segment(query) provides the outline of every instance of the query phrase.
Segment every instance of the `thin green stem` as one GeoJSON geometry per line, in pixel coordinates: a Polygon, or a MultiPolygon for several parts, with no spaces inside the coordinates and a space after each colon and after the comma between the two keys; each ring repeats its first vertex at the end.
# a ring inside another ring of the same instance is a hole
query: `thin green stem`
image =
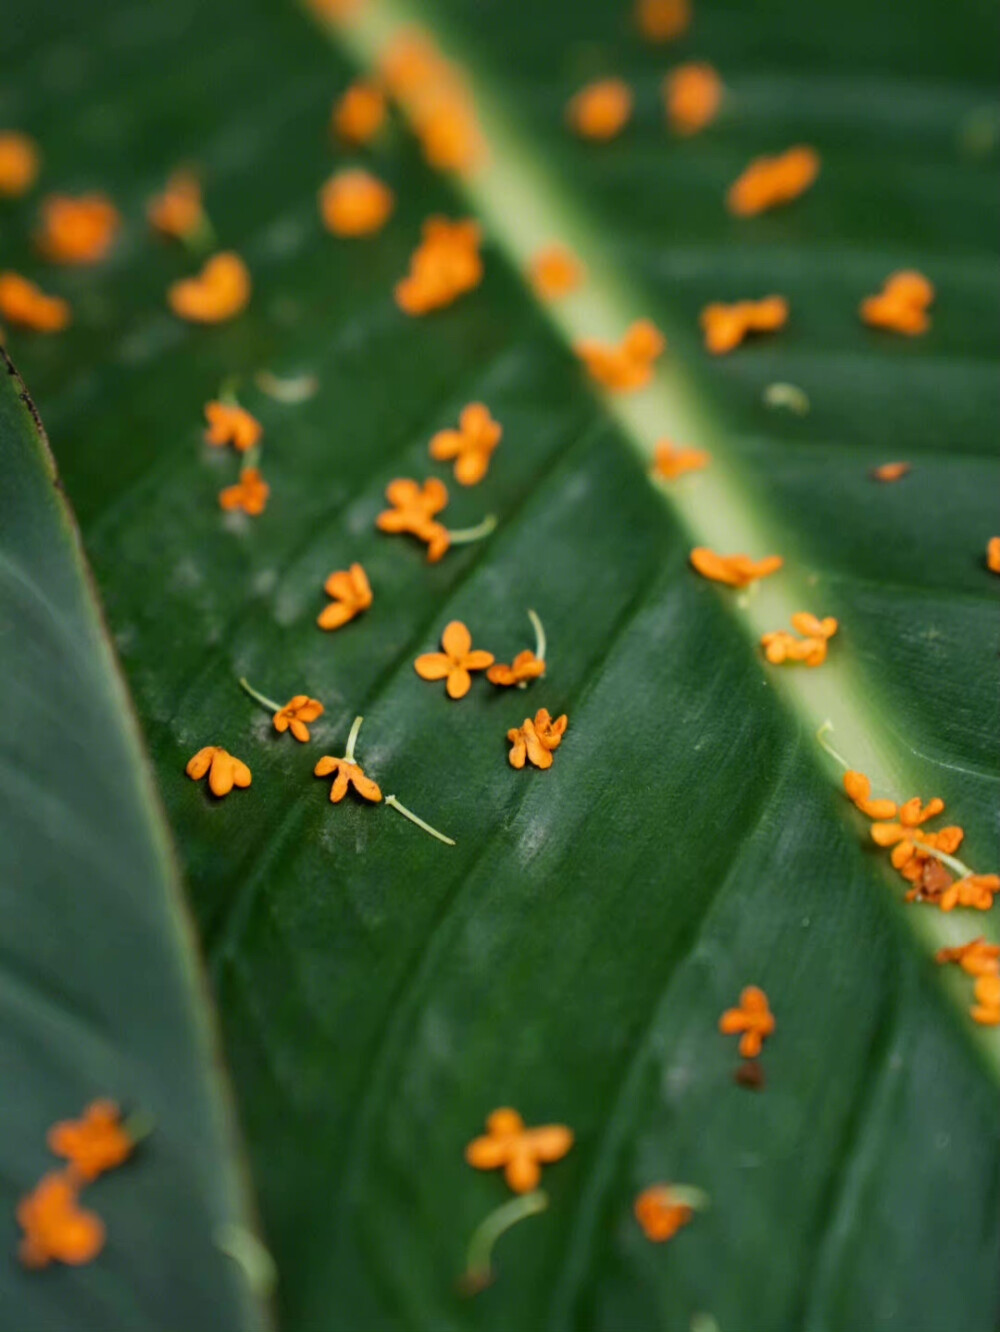
{"type": "Polygon", "coordinates": [[[934,857],[949,867],[962,878],[972,876],[974,871],[956,858],[922,842],[917,843],[920,850],[934,857]]]}
{"type": "Polygon", "coordinates": [[[354,752],[359,733],[364,720],[363,716],[359,715],[355,717],[348,737],[347,744],[345,749],[344,760],[349,763],[355,763],[354,752]]]}
{"type": "Polygon", "coordinates": [[[253,688],[245,678],[241,677],[239,680],[239,684],[247,694],[274,713],[279,712],[282,706],[253,688]]]}
{"type": "Polygon", "coordinates": [[[826,718],[816,733],[816,740],[825,751],[846,771],[850,770],[850,765],[836,749],[825,738],[827,734],[832,734],[834,729],[831,721],[826,718]]]}
{"type": "Polygon", "coordinates": [[[277,1270],[273,1257],[256,1235],[246,1227],[230,1223],[225,1223],[217,1227],[213,1235],[215,1246],[235,1262],[242,1270],[252,1291],[260,1298],[267,1298],[274,1290],[277,1279],[277,1270]]]}
{"type": "Polygon", "coordinates": [[[270,397],[282,403],[294,405],[306,401],[315,395],[319,387],[319,381],[315,375],[307,374],[282,378],[265,368],[256,371],[254,382],[259,389],[270,397]]]}
{"type": "Polygon", "coordinates": [[[390,795],[385,798],[385,804],[395,809],[406,818],[429,834],[433,837],[447,845],[452,846],[456,844],[454,840],[439,831],[401,804],[394,795],[390,795]]]}
{"type": "Polygon", "coordinates": [[[549,1204],[548,1195],[542,1190],[536,1190],[512,1199],[498,1207],[483,1220],[473,1233],[468,1246],[466,1268],[463,1285],[472,1292],[482,1289],[492,1281],[492,1252],[496,1243],[503,1234],[521,1220],[545,1211],[549,1204]]]}
{"type": "Polygon", "coordinates": [[[498,520],[496,516],[491,514],[486,516],[479,524],[471,528],[449,531],[448,535],[452,545],[467,544],[481,539],[489,535],[495,530],[498,520]]]}
{"type": "Polygon", "coordinates": [[[544,628],[540,619],[536,612],[532,609],[528,609],[527,613],[535,632],[536,638],[536,644],[535,655],[537,659],[544,662],[546,659],[546,652],[547,642],[544,628]]]}

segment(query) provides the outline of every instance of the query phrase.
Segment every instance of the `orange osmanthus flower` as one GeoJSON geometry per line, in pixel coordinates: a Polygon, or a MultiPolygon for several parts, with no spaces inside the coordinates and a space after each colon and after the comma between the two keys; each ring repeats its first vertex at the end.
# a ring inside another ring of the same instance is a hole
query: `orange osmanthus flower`
{"type": "Polygon", "coordinates": [[[584,277],[582,265],[567,247],[557,244],[552,244],[537,251],[531,260],[528,271],[529,280],[537,296],[543,300],[554,300],[568,294],[579,287],[584,277]]]}
{"type": "Polygon", "coordinates": [[[229,793],[235,787],[245,788],[251,785],[252,775],[248,766],[221,747],[211,745],[202,748],[189,760],[185,770],[188,776],[194,780],[200,780],[207,772],[209,776],[209,787],[214,795],[221,798],[229,793]]]}
{"type": "Polygon", "coordinates": [[[333,234],[340,237],[358,237],[375,233],[385,225],[395,206],[395,197],[392,190],[368,171],[360,168],[353,168],[336,172],[319,191],[319,207],[324,226],[333,234]]]}
{"type": "Polygon", "coordinates": [[[919,272],[903,270],[893,274],[885,281],[882,292],[864,299],[859,308],[861,319],[868,325],[910,336],[925,333],[931,324],[927,312],[935,297],[934,286],[919,272]]]}
{"type": "Polygon", "coordinates": [[[34,283],[12,271],[0,272],[0,314],[13,324],[39,332],[57,332],[68,326],[71,320],[71,313],[69,303],[61,298],[45,294],[34,283]]]}
{"type": "Polygon", "coordinates": [[[365,80],[359,80],[348,87],[334,106],[331,119],[332,131],[343,141],[353,146],[362,146],[370,142],[382,126],[386,118],[386,103],[384,94],[378,84],[365,80]]]}
{"type": "Polygon", "coordinates": [[[893,483],[905,477],[911,470],[911,463],[899,461],[882,464],[874,468],[870,474],[873,479],[883,483],[893,483]]]}
{"type": "Polygon", "coordinates": [[[583,362],[591,378],[604,387],[614,391],[631,392],[645,387],[652,378],[654,363],[667,346],[665,340],[652,321],[643,319],[631,324],[619,346],[608,345],[592,339],[582,339],[575,344],[574,350],[583,362]]]}
{"type": "Polygon", "coordinates": [[[18,131],[2,131],[0,135],[0,197],[18,197],[30,190],[37,177],[39,169],[39,152],[34,140],[27,135],[18,131]]]}
{"type": "Polygon", "coordinates": [[[90,1262],[100,1253],[105,1241],[105,1226],[97,1215],[82,1208],[78,1203],[79,1181],[68,1171],[46,1174],[30,1193],[23,1197],[17,1205],[16,1218],[24,1233],[18,1250],[20,1261],[28,1268],[41,1268],[54,1261],[70,1265],[80,1265],[90,1262]]]}
{"type": "Polygon", "coordinates": [[[801,662],[810,667],[820,666],[826,659],[828,642],[838,631],[838,621],[832,617],[826,617],[822,620],[808,612],[798,612],[791,617],[792,626],[800,637],[786,631],[776,631],[764,634],[761,639],[767,660],[773,664],[781,664],[785,662],[801,662]]]}
{"type": "Polygon", "coordinates": [[[351,785],[363,799],[376,803],[382,800],[381,790],[377,784],[365,775],[360,765],[346,758],[336,758],[324,755],[317,763],[314,769],[314,776],[323,777],[336,773],[330,792],[330,802],[338,803],[345,797],[351,785]]]}
{"type": "Polygon", "coordinates": [[[742,301],[731,304],[713,303],[704,308],[700,316],[706,349],[713,355],[726,354],[739,346],[750,333],[775,331],[783,327],[788,320],[789,308],[787,301],[781,296],[770,296],[757,301],[742,301]]]}
{"type": "Polygon", "coordinates": [[[207,260],[199,274],[173,283],[167,293],[168,304],[176,315],[191,322],[210,324],[227,321],[241,312],[248,304],[251,293],[251,279],[245,264],[238,254],[230,252],[220,252],[207,260]]]}
{"type": "Polygon", "coordinates": [[[506,687],[524,684],[542,677],[545,673],[546,663],[538,658],[532,650],[524,650],[516,655],[510,665],[498,663],[490,667],[487,673],[488,680],[495,685],[506,687]]]}
{"type": "Polygon", "coordinates": [[[246,467],[241,470],[239,480],[236,484],[225,488],[219,493],[218,499],[220,507],[227,511],[241,510],[248,515],[255,516],[260,515],[265,509],[271,488],[256,467],[246,467]]]}
{"type": "Polygon", "coordinates": [[[469,692],[472,682],[470,672],[484,670],[494,663],[494,655],[488,651],[473,649],[471,633],[461,621],[452,621],[446,627],[442,635],[442,652],[421,654],[414,662],[414,668],[421,678],[428,681],[446,680],[446,693],[453,700],[461,699],[469,692]]]}
{"type": "Polygon", "coordinates": [[[742,1057],[752,1059],[760,1055],[764,1040],[775,1031],[775,1020],[770,1010],[766,994],[758,986],[747,986],[741,992],[739,1005],[724,1012],[719,1020],[719,1030],[724,1034],[742,1033],[738,1049],[742,1057]]]}
{"type": "Polygon", "coordinates": [[[147,216],[152,227],[162,235],[183,240],[195,234],[205,224],[200,181],[193,171],[182,169],[171,174],[163,191],[151,199],[147,208],[147,216]]]}
{"type": "Polygon", "coordinates": [[[205,435],[206,441],[213,446],[222,447],[231,444],[242,454],[256,446],[262,435],[262,426],[254,416],[236,403],[213,400],[205,405],[204,412],[208,426],[205,435]]]}
{"type": "Polygon", "coordinates": [[[428,562],[438,562],[451,546],[448,530],[434,518],[448,504],[448,491],[438,478],[429,478],[421,485],[410,479],[398,479],[390,482],[385,495],[392,507],[377,515],[376,524],[381,531],[396,534],[407,533],[426,543],[428,562]]]}
{"type": "Polygon", "coordinates": [[[679,36],[689,27],[691,20],[691,11],[690,0],[637,0],[635,7],[635,19],[640,32],[648,41],[659,43],[670,41],[679,36]]]}
{"type": "Polygon", "coordinates": [[[371,606],[373,595],[365,569],[358,563],[353,563],[348,570],[336,571],[330,574],[324,584],[324,591],[334,600],[322,610],[317,618],[317,624],[324,630],[335,630],[346,624],[371,606]]]}
{"type": "Polygon", "coordinates": [[[754,158],[727,193],[727,205],[730,211],[739,216],[749,216],[789,203],[809,189],[817,178],[820,168],[819,156],[813,148],[802,145],[790,148],[778,156],[754,158]]]}
{"type": "Polygon", "coordinates": [[[566,1156],[575,1142],[573,1132],[566,1125],[553,1124],[527,1129],[520,1114],[511,1108],[498,1108],[489,1115],[486,1122],[487,1134],[476,1138],[467,1145],[465,1153],[466,1161],[475,1168],[481,1170],[504,1169],[506,1183],[515,1193],[527,1193],[536,1188],[541,1178],[541,1166],[555,1162],[566,1156]]]}
{"type": "Polygon", "coordinates": [[[545,771],[553,765],[553,753],[560,745],[568,725],[568,718],[565,713],[554,721],[547,709],[542,708],[537,711],[534,719],[526,718],[520,727],[508,729],[507,738],[512,747],[508,756],[509,764],[516,769],[523,769],[527,760],[534,766],[545,771]]]}
{"type": "Polygon", "coordinates": [[[974,989],[976,1002],[970,1009],[971,1015],[976,1022],[983,1025],[1000,1025],[1000,975],[984,975],[977,980],[974,989]]]}
{"type": "Polygon", "coordinates": [[[643,1190],[636,1198],[633,1208],[634,1214],[647,1239],[659,1243],[668,1241],[694,1217],[695,1205],[704,1206],[706,1201],[700,1191],[668,1184],[654,1184],[643,1190]]]}
{"type": "Polygon", "coordinates": [[[112,202],[103,194],[94,193],[76,197],[53,195],[43,200],[41,208],[41,224],[36,239],[39,250],[46,259],[61,264],[90,264],[100,261],[111,248],[120,226],[120,216],[112,202]]]}
{"type": "Polygon", "coordinates": [[[993,536],[988,542],[987,547],[986,560],[987,568],[992,572],[1000,574],[1000,536],[993,536]]]}
{"type": "MultiPolygon", "coordinates": [[[[995,896],[1000,890],[1000,876],[993,874],[970,874],[953,882],[941,895],[938,901],[941,910],[950,911],[957,905],[983,911],[991,910],[995,896]]],[[[942,837],[949,832],[961,833],[961,829],[943,829],[937,835],[937,846],[941,849],[947,849],[942,843],[942,837]]]]}
{"type": "Polygon", "coordinates": [[[310,740],[310,733],[306,723],[314,721],[324,713],[324,706],[320,701],[302,693],[294,696],[273,714],[273,727],[279,734],[289,730],[293,737],[304,744],[310,740]]]}
{"type": "Polygon", "coordinates": [[[568,124],[580,137],[606,142],[618,135],[630,119],[633,107],[633,95],[629,85],[619,79],[605,79],[588,84],[572,97],[567,106],[566,113],[568,124]]]}
{"type": "Polygon", "coordinates": [[[438,461],[454,461],[454,477],[461,485],[470,486],[482,481],[488,470],[492,454],[499,444],[502,434],[502,426],[492,418],[487,407],[480,403],[473,403],[466,406],[460,414],[458,430],[441,430],[432,437],[429,446],[430,456],[438,461]]]}
{"type": "Polygon", "coordinates": [[[670,127],[677,135],[690,136],[708,126],[716,117],[722,102],[723,86],[719,75],[710,64],[695,62],[678,66],[667,74],[662,85],[662,95],[670,127]]]}
{"type": "Polygon", "coordinates": [[[695,570],[705,578],[739,588],[744,588],[758,579],[771,575],[783,566],[783,558],[777,555],[767,556],[757,561],[744,554],[720,555],[707,548],[697,547],[691,551],[690,561],[695,570]]]}
{"type": "Polygon", "coordinates": [[[47,1143],[53,1153],[70,1161],[70,1172],[83,1181],[91,1181],[104,1172],[121,1164],[129,1157],[134,1147],[134,1141],[122,1125],[118,1106],[113,1100],[99,1099],[87,1106],[81,1119],[57,1122],[48,1130],[47,1143]]]}
{"type": "Polygon", "coordinates": [[[939,964],[957,963],[969,976],[977,977],[1000,974],[1000,945],[991,944],[981,936],[963,945],[942,948],[935,954],[935,961],[939,964]]]}
{"type": "Polygon", "coordinates": [[[395,285],[394,294],[398,307],[408,314],[419,316],[451,304],[460,296],[478,286],[482,279],[483,267],[479,251],[481,233],[478,224],[471,220],[453,222],[443,217],[431,217],[424,223],[421,242],[411,256],[409,274],[395,285]]]}
{"type": "Polygon", "coordinates": [[[849,770],[844,773],[843,782],[845,792],[858,809],[873,820],[886,820],[895,818],[898,804],[890,799],[871,799],[871,784],[868,777],[859,772],[849,770]]]}
{"type": "Polygon", "coordinates": [[[660,440],[656,446],[653,467],[654,474],[666,480],[675,480],[685,473],[703,469],[711,462],[710,453],[696,449],[684,447],[675,447],[669,440],[660,440]]]}

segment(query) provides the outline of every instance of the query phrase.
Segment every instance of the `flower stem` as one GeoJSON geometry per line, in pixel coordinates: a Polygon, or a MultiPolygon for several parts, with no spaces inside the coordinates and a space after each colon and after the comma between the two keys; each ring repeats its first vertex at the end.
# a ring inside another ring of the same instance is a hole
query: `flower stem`
{"type": "Polygon", "coordinates": [[[486,516],[479,524],[471,528],[448,531],[451,544],[455,545],[471,543],[488,536],[496,528],[498,520],[495,514],[486,516]]]}
{"type": "Polygon", "coordinates": [[[920,850],[934,857],[946,865],[962,878],[971,877],[974,871],[956,858],[918,840],[917,845],[920,850]]]}
{"type": "Polygon", "coordinates": [[[400,803],[394,794],[385,797],[386,805],[395,809],[406,818],[435,838],[449,846],[455,846],[454,840],[434,828],[400,803]]]}
{"type": "Polygon", "coordinates": [[[850,769],[849,763],[832,746],[825,738],[827,734],[832,734],[834,729],[832,722],[827,718],[816,732],[816,740],[825,751],[846,771],[850,769]]]}
{"type": "Polygon", "coordinates": [[[521,1220],[545,1211],[549,1204],[548,1195],[542,1190],[537,1190],[512,1199],[498,1207],[483,1220],[473,1233],[467,1251],[467,1262],[462,1284],[469,1293],[475,1293],[489,1285],[493,1279],[492,1264],[492,1251],[499,1238],[509,1229],[521,1220]]]}
{"type": "Polygon", "coordinates": [[[298,404],[308,400],[316,393],[319,387],[319,382],[315,375],[307,374],[281,378],[264,367],[256,372],[254,379],[257,387],[273,399],[286,404],[298,404]]]}
{"type": "Polygon", "coordinates": [[[536,612],[532,609],[528,609],[527,613],[536,634],[536,644],[535,655],[537,659],[544,662],[547,644],[545,631],[540,619],[536,612]]]}
{"type": "Polygon", "coordinates": [[[280,711],[281,705],[259,692],[251,686],[245,678],[241,677],[239,683],[246,693],[273,713],[280,711]]]}
{"type": "Polygon", "coordinates": [[[364,718],[360,715],[355,717],[348,738],[344,756],[345,761],[349,763],[355,763],[354,753],[356,743],[364,718]]]}

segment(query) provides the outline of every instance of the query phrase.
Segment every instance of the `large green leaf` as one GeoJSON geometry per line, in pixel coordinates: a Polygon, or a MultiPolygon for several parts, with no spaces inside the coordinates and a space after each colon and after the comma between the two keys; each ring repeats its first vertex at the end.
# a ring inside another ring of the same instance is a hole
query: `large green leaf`
{"type": "Polygon", "coordinates": [[[5,1260],[0,1277],[0,1325],[43,1332],[90,1328],[104,1332],[191,1328],[252,1329],[263,1324],[242,1272],[224,1250],[258,1252],[243,1215],[241,1188],[220,1086],[176,874],[120,680],[93,603],[78,543],[33,405],[5,355],[0,390],[0,681],[5,703],[0,760],[0,898],[4,920],[0,991],[0,1063],[4,1082],[0,1163],[5,1260]],[[152,1121],[152,1132],[125,1166],[88,1187],[82,1202],[106,1223],[107,1247],[90,1267],[31,1272],[14,1262],[16,1200],[62,1163],[46,1149],[46,1130],[54,1121],[74,1117],[91,1099],[118,1098],[135,1122],[152,1121]]]}
{"type": "MultiPolygon", "coordinates": [[[[887,792],[944,796],[976,867],[995,868],[995,619],[982,552],[995,527],[995,162],[963,153],[990,97],[996,15],[970,0],[949,10],[918,0],[900,22],[860,0],[810,13],[790,1],[700,12],[690,37],[667,52],[640,47],[621,5],[540,1],[527,17],[498,2],[412,11],[470,66],[493,155],[464,195],[428,171],[401,125],[372,154],[400,201],[387,230],[368,242],[335,242],[320,230],[313,194],[332,164],[324,127],[330,99],[406,15],[382,0],[328,46],[307,19],[266,0],[126,8],[105,0],[72,19],[52,0],[27,17],[6,110],[45,143],[51,184],[109,188],[129,218],[126,238],[101,271],[45,277],[76,301],[77,324],[60,338],[17,345],[54,437],[156,763],[211,966],[287,1328],[682,1328],[709,1312],[726,1332],[874,1328],[986,1332],[997,1310],[997,1044],[968,1021],[969,979],[934,968],[930,948],[996,926],[908,906],[813,737],[830,716],[839,746],[887,792]],[[428,568],[418,550],[372,530],[389,478],[428,475],[427,438],[477,397],[505,424],[505,438],[485,485],[453,498],[456,525],[499,514],[497,534],[428,568]],[[575,1127],[576,1149],[546,1176],[553,1207],[504,1239],[496,1287],[464,1303],[453,1288],[471,1228],[505,1195],[501,1180],[471,1174],[461,1150],[495,1104],[575,1127]],[[163,309],[162,291],[191,260],[144,237],[143,201],[180,159],[202,163],[218,235],[248,258],[257,288],[248,314],[218,331],[181,329],[163,309]],[[483,288],[440,316],[409,321],[390,298],[427,213],[481,213],[489,236],[483,288]],[[455,706],[411,667],[456,615],[503,657],[528,644],[526,607],[541,612],[551,640],[549,677],[529,694],[492,696],[484,684],[455,706]],[[214,497],[234,468],[200,443],[200,406],[232,372],[265,425],[270,508],[252,523],[221,518],[214,497]],[[604,405],[587,387],[568,345],[578,335],[615,337],[640,314],[668,328],[671,363],[649,395],[604,405]],[[752,153],[813,141],[825,162],[816,190],[789,210],[736,224],[721,207],[725,188],[752,153]],[[311,770],[317,754],[339,752],[354,712],[367,716],[358,752],[376,778],[458,840],[449,850],[383,809],[330,803],[311,770]],[[731,90],[723,120],[703,136],[677,144],[663,130],[656,86],[666,64],[691,54],[717,62],[731,90]],[[783,334],[714,363],[701,352],[695,316],[705,301],[786,292],[794,315],[783,334]],[[931,334],[911,344],[862,329],[856,302],[898,266],[924,267],[940,291],[931,334]],[[614,145],[577,144],[562,130],[563,101],[586,77],[612,70],[636,82],[638,120],[614,145]],[[747,981],[765,985],[779,1019],[760,1096],[732,1085],[733,1051],[714,1025],[747,981]],[[805,604],[843,624],[825,667],[796,675],[764,666],[754,640],[805,604]],[[713,1206],[666,1249],[648,1244],[630,1216],[635,1192],[658,1178],[699,1184],[713,1206]],[[788,568],[747,601],[696,580],[686,556],[696,542],[786,556],[788,568]],[[565,237],[582,252],[591,281],[550,321],[518,274],[536,245],[565,237]],[[551,773],[514,773],[504,762],[506,729],[539,705],[570,712],[570,732],[551,773]],[[308,690],[328,705],[309,749],[279,737],[235,685],[242,674],[273,696],[308,690]],[[315,629],[324,576],[358,558],[377,597],[367,617],[331,638],[315,629]],[[189,753],[215,740],[251,762],[255,784],[216,807],[182,775],[189,753]],[[662,496],[645,479],[647,455],[660,433],[710,447],[714,467],[662,496]],[[293,406],[254,389],[259,368],[318,377],[317,395],[293,406]],[[761,391],[775,379],[801,385],[812,405],[802,419],[765,408],[761,391]],[[915,465],[903,484],[874,486],[867,469],[898,457],[915,465]]],[[[16,213],[4,238],[30,264],[16,213]]]]}

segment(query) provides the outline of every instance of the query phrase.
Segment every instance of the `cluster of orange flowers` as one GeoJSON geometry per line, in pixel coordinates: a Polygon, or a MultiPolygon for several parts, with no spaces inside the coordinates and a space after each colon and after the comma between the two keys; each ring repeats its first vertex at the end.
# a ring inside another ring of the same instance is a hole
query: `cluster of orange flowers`
{"type": "Polygon", "coordinates": [[[18,1256],[26,1267],[40,1268],[54,1261],[70,1265],[88,1264],[103,1249],[106,1233],[102,1218],[81,1206],[78,1198],[83,1187],[105,1172],[122,1164],[131,1155],[136,1142],[122,1121],[116,1103],[100,1099],[88,1105],[81,1120],[59,1122],[51,1127],[46,1138],[51,1152],[69,1162],[64,1170],[49,1172],[18,1204],[16,1218],[23,1232],[18,1256]]]}
{"type": "Polygon", "coordinates": [[[775,665],[787,662],[800,662],[810,667],[820,666],[826,659],[828,642],[837,633],[838,623],[834,617],[819,618],[808,612],[797,612],[790,619],[796,635],[784,630],[763,634],[761,643],[768,661],[775,665]]]}
{"type": "MultiPolygon", "coordinates": [[[[494,653],[472,647],[472,637],[467,627],[462,621],[452,621],[446,627],[441,638],[442,652],[422,654],[415,660],[416,673],[428,681],[446,680],[446,693],[453,701],[465,697],[471,687],[471,672],[485,671],[490,682],[499,687],[524,687],[545,674],[546,666],[545,660],[529,649],[519,652],[510,664],[495,663],[494,653]]],[[[537,765],[548,767],[549,762],[537,765]]],[[[557,748],[558,741],[550,747],[557,748]]]]}
{"type": "Polygon", "coordinates": [[[427,559],[431,564],[439,561],[451,546],[450,532],[437,520],[437,516],[448,504],[448,492],[444,484],[437,478],[429,478],[421,485],[413,479],[400,478],[390,482],[385,494],[390,506],[376,517],[376,524],[380,531],[395,534],[409,534],[427,545],[427,559]]]}
{"type": "Polygon", "coordinates": [[[742,301],[731,304],[713,303],[705,307],[700,316],[706,348],[713,355],[726,354],[739,346],[750,333],[777,331],[787,323],[789,311],[787,300],[779,296],[770,296],[757,301],[742,301]]]}
{"type": "Polygon", "coordinates": [[[651,321],[644,319],[632,323],[618,346],[605,344],[592,339],[582,339],[575,344],[574,350],[584,364],[591,378],[603,387],[614,391],[631,392],[645,387],[651,380],[655,362],[665,349],[666,343],[661,333],[651,321]]]}
{"type": "Polygon", "coordinates": [[[405,313],[418,316],[450,305],[460,296],[478,286],[482,279],[483,266],[480,254],[481,232],[478,223],[468,219],[455,222],[435,215],[423,224],[421,243],[411,255],[409,274],[397,283],[394,290],[397,304],[405,313]]]}
{"type": "Polygon", "coordinates": [[[446,58],[429,33],[416,29],[408,29],[396,35],[385,48],[380,58],[380,75],[384,85],[406,113],[419,140],[425,160],[432,168],[465,173],[482,164],[486,155],[485,144],[469,88],[462,70],[446,58]]]}
{"type": "Polygon", "coordinates": [[[242,455],[253,452],[253,461],[242,466],[237,483],[223,489],[218,496],[219,506],[226,511],[240,511],[253,517],[264,512],[270,493],[270,488],[256,465],[257,451],[263,432],[260,421],[232,399],[209,401],[204,410],[208,426],[205,436],[207,442],[216,448],[231,445],[242,455]]]}

